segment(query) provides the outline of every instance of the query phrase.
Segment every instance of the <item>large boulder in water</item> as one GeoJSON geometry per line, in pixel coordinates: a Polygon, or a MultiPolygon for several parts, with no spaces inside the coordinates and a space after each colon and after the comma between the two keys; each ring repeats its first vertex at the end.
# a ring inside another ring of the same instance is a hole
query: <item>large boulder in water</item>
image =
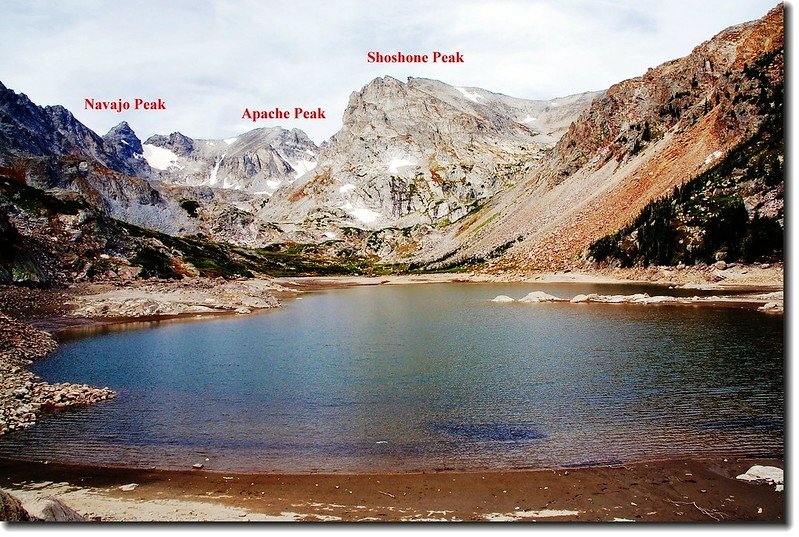
{"type": "Polygon", "coordinates": [[[555,302],[564,302],[566,299],[559,298],[541,291],[534,291],[519,300],[519,302],[528,303],[555,302]]]}

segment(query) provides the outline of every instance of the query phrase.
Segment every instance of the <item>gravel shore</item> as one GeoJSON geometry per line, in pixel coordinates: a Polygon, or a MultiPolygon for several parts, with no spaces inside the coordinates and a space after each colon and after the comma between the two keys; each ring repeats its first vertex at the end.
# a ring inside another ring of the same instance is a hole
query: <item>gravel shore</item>
{"type": "Polygon", "coordinates": [[[107,388],[96,388],[85,385],[64,383],[50,384],[42,381],[26,368],[35,360],[41,358],[54,351],[57,346],[55,339],[49,334],[31,326],[12,319],[4,314],[0,313],[0,435],[18,429],[34,425],[40,412],[60,410],[71,407],[86,405],[114,397],[115,393],[107,388]]]}

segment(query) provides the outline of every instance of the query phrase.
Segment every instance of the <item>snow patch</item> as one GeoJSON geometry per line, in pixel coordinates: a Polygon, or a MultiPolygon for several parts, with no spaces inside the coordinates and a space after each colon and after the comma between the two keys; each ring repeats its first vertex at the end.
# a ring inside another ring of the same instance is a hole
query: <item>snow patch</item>
{"type": "Polygon", "coordinates": [[[150,166],[150,167],[159,170],[166,170],[170,167],[174,167],[183,168],[178,163],[179,158],[175,153],[170,150],[150,144],[143,144],[144,157],[150,166]]]}
{"type": "Polygon", "coordinates": [[[335,239],[337,238],[337,234],[336,233],[331,231],[328,231],[324,233],[324,235],[326,238],[335,239]]]}
{"type": "Polygon", "coordinates": [[[484,519],[490,522],[505,522],[521,520],[533,518],[547,518],[567,516],[575,516],[580,514],[580,511],[568,510],[542,509],[544,510],[538,510],[524,511],[520,510],[509,513],[490,513],[484,516],[484,519]]]}
{"type": "Polygon", "coordinates": [[[479,95],[476,91],[470,92],[464,88],[460,87],[456,87],[457,90],[466,98],[474,102],[481,104],[480,102],[481,98],[484,102],[486,100],[484,96],[479,95]]]}
{"type": "Polygon", "coordinates": [[[522,120],[524,123],[528,123],[532,122],[537,121],[537,118],[529,115],[528,115],[522,120]]]}
{"type": "Polygon", "coordinates": [[[342,194],[346,194],[355,190],[356,186],[353,184],[348,183],[344,185],[339,188],[339,192],[342,194]]]}
{"type": "Polygon", "coordinates": [[[367,208],[356,208],[351,211],[352,215],[357,219],[367,224],[375,222],[381,215],[378,213],[367,208]]]}
{"type": "Polygon", "coordinates": [[[233,138],[228,138],[223,140],[227,145],[231,145],[237,141],[238,137],[231,137],[233,138]]]}
{"type": "Polygon", "coordinates": [[[339,208],[347,212],[352,216],[363,223],[370,224],[374,222],[381,217],[381,214],[371,210],[362,206],[356,207],[351,203],[347,203],[339,208]]]}
{"type": "Polygon", "coordinates": [[[394,157],[387,163],[390,173],[398,173],[398,167],[410,166],[415,164],[415,162],[407,159],[402,158],[394,157]]]}
{"type": "Polygon", "coordinates": [[[218,174],[219,168],[221,164],[225,157],[224,153],[219,159],[215,161],[214,167],[209,177],[209,185],[215,185],[218,181],[218,174]]]}
{"type": "Polygon", "coordinates": [[[704,165],[707,165],[716,160],[722,156],[722,152],[720,150],[716,150],[718,151],[715,151],[707,157],[704,161],[704,165]]]}
{"type": "Polygon", "coordinates": [[[315,161],[307,160],[301,160],[295,163],[289,163],[295,171],[295,177],[298,178],[315,168],[317,164],[315,161]]]}
{"type": "Polygon", "coordinates": [[[275,190],[276,189],[281,185],[281,181],[269,180],[267,180],[266,183],[268,188],[275,190]]]}

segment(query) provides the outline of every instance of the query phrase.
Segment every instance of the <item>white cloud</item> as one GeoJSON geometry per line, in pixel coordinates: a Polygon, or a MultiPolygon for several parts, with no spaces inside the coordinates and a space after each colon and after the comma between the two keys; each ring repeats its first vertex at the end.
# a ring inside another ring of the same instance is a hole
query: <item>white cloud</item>
{"type": "Polygon", "coordinates": [[[54,3],[6,0],[0,27],[0,79],[10,88],[27,94],[38,104],[63,104],[87,125],[102,134],[118,122],[126,119],[141,137],[178,130],[194,138],[228,138],[257,126],[298,127],[320,142],[338,130],[349,95],[377,76],[390,75],[403,80],[408,76],[430,77],[458,86],[477,87],[525,98],[547,98],[602,88],[644,72],[646,68],[683,55],[727,26],[760,17],[776,4],[773,0],[725,1],[523,1],[485,2],[456,0],[432,3],[415,0],[390,2],[340,1],[235,1],[127,2],[69,1],[54,3]],[[366,53],[371,50],[386,52],[461,51],[465,64],[395,65],[366,63],[366,53]],[[140,97],[167,100],[167,112],[128,112],[121,114],[83,110],[83,98],[110,99],[140,97]],[[239,119],[245,107],[267,109],[292,107],[325,108],[328,120],[249,122],[239,119]]]}

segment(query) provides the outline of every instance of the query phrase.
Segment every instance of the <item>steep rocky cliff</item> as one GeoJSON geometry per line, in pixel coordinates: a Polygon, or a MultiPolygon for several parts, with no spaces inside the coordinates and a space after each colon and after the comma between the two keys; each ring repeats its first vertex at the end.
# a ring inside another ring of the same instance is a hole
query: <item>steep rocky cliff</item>
{"type": "Polygon", "coordinates": [[[476,88],[455,87],[433,80],[410,78],[406,84],[390,77],[374,79],[360,91],[352,94],[343,118],[343,128],[320,150],[317,168],[296,183],[278,191],[258,215],[265,220],[298,222],[309,219],[334,223],[348,222],[357,227],[376,229],[391,227],[405,228],[421,224],[447,224],[457,221],[535,166],[542,153],[557,140],[571,120],[598,94],[583,94],[550,101],[535,101],[513,98],[476,88]]]}
{"type": "Polygon", "coordinates": [[[784,22],[781,4],[760,20],[731,27],[694,49],[691,54],[649,70],[643,76],[617,83],[580,115],[535,172],[457,231],[462,243],[456,251],[440,252],[439,266],[495,258],[490,264],[495,270],[507,269],[562,268],[574,264],[586,247],[607,234],[615,232],[634,220],[648,203],[667,194],[714,165],[716,161],[750,138],[762,135],[761,126],[769,119],[769,111],[782,106],[784,22]],[[751,65],[762,65],[758,75],[751,76],[751,65]]]}
{"type": "Polygon", "coordinates": [[[782,50],[778,50],[745,67],[744,74],[749,78],[762,80],[761,92],[750,92],[745,98],[757,104],[759,116],[766,118],[756,134],[718,158],[711,168],[684,184],[676,187],[670,194],[647,205],[635,221],[616,233],[606,236],[592,244],[586,253],[588,260],[602,264],[629,266],[665,265],[744,261],[749,263],[781,261],[783,257],[784,223],[784,172],[783,83],[768,74],[782,67],[782,50]]]}
{"type": "Polygon", "coordinates": [[[104,137],[99,136],[80,122],[67,110],[60,106],[41,107],[34,104],[23,94],[17,94],[0,83],[0,172],[15,180],[40,189],[60,188],[82,193],[97,209],[123,221],[174,234],[194,233],[197,229],[195,223],[188,219],[178,204],[149,182],[150,169],[141,152],[141,145],[135,134],[125,122],[117,126],[104,137]]]}
{"type": "Polygon", "coordinates": [[[102,138],[81,123],[63,106],[40,107],[31,102],[25,94],[17,94],[0,83],[0,166],[12,166],[20,160],[32,157],[85,157],[119,173],[134,175],[147,172],[146,163],[137,162],[126,148],[120,148],[116,142],[121,142],[130,130],[126,123],[119,125],[108,134],[106,139],[102,138]]]}

